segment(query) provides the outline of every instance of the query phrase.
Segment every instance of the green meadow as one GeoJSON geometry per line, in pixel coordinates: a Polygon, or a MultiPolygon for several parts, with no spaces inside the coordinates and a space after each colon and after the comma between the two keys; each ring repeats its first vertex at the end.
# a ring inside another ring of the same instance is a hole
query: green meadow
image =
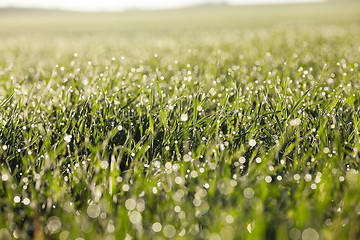
{"type": "Polygon", "coordinates": [[[241,6],[201,6],[172,10],[83,13],[48,10],[0,9],[0,239],[59,239],[63,240],[106,239],[208,239],[212,240],[251,239],[311,240],[330,239],[360,239],[360,181],[358,172],[360,161],[360,80],[360,1],[287,5],[241,6]]]}

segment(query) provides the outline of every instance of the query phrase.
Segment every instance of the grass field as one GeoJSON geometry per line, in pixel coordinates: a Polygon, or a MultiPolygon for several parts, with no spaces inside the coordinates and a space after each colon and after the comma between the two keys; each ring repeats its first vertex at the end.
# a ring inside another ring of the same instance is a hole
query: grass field
{"type": "Polygon", "coordinates": [[[200,7],[179,10],[113,13],[79,13],[31,10],[0,10],[0,239],[142,239],[302,239],[306,240],[329,239],[360,239],[360,182],[358,171],[360,160],[359,111],[360,5],[358,1],[334,3],[251,7],[200,7]]]}

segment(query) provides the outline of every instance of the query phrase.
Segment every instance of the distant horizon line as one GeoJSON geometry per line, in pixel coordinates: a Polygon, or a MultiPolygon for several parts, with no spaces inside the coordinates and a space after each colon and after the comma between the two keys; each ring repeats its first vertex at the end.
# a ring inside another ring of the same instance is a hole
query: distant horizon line
{"type": "Polygon", "coordinates": [[[0,10],[4,10],[8,9],[15,10],[27,10],[54,11],[77,12],[91,13],[92,12],[119,12],[134,11],[171,10],[191,8],[213,6],[213,7],[220,6],[247,6],[270,5],[290,5],[301,4],[318,3],[327,2],[330,0],[299,0],[292,2],[281,0],[270,2],[254,2],[234,3],[227,1],[217,3],[211,2],[205,3],[191,4],[187,4],[179,6],[175,6],[171,7],[172,6],[157,7],[151,8],[153,7],[130,7],[114,9],[108,10],[110,9],[86,9],[63,7],[54,7],[32,6],[18,6],[9,4],[4,6],[0,6],[0,10]]]}

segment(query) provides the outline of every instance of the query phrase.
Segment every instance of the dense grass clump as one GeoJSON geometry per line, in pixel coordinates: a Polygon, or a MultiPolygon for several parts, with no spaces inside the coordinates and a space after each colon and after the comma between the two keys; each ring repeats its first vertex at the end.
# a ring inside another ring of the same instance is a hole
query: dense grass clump
{"type": "Polygon", "coordinates": [[[281,26],[264,29],[218,30],[120,34],[62,35],[42,33],[36,36],[25,34],[11,34],[0,39],[0,239],[20,238],[25,239],[246,239],[356,239],[360,237],[360,189],[358,171],[360,157],[359,116],[359,92],[360,26],[356,24],[343,25],[303,25],[281,26]]]}

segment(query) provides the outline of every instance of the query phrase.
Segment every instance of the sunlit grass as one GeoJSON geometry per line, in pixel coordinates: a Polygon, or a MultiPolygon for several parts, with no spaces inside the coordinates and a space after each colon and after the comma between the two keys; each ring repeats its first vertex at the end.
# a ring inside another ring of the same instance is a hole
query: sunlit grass
{"type": "Polygon", "coordinates": [[[304,239],[357,239],[360,233],[359,222],[360,206],[359,201],[359,90],[360,28],[358,24],[313,26],[305,24],[273,27],[266,29],[214,30],[156,33],[70,35],[20,34],[4,36],[0,41],[0,204],[0,238],[41,239],[304,239]]]}

